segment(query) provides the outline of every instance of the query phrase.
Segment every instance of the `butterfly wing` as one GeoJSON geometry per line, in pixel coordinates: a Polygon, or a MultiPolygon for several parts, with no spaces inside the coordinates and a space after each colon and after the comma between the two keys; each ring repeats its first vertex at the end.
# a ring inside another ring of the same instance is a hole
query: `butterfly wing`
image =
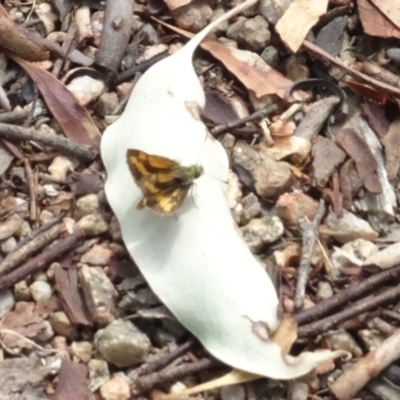
{"type": "Polygon", "coordinates": [[[137,209],[141,209],[146,206],[148,207],[158,214],[163,215],[171,215],[177,212],[181,206],[187,195],[190,188],[190,185],[182,186],[169,188],[161,190],[156,193],[144,197],[137,206],[137,209]]]}
{"type": "Polygon", "coordinates": [[[142,178],[150,174],[157,174],[161,172],[167,172],[179,166],[179,164],[174,161],[167,158],[155,155],[151,155],[139,150],[135,149],[127,149],[127,161],[128,165],[136,183],[139,184],[142,178]]]}
{"type": "Polygon", "coordinates": [[[154,173],[143,176],[139,182],[136,182],[142,191],[144,197],[151,196],[164,191],[168,189],[173,189],[181,186],[185,186],[182,181],[179,171],[175,170],[171,170],[166,172],[154,173]]]}
{"type": "Polygon", "coordinates": [[[194,176],[192,171],[193,167],[182,167],[176,162],[167,158],[155,155],[151,155],[136,149],[129,149],[127,152],[127,161],[131,172],[136,183],[143,193],[143,197],[136,208],[141,209],[147,206],[160,215],[170,215],[175,213],[181,206],[190,188],[194,176]]]}

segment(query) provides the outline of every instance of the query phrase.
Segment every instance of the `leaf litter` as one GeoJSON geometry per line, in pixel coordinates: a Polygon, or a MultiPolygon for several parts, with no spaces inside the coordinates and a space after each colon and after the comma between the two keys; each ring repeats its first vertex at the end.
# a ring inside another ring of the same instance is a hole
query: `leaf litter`
{"type": "MultiPolygon", "coordinates": [[[[123,229],[109,208],[101,185],[105,174],[97,153],[101,132],[109,125],[105,142],[115,120],[121,128],[132,103],[117,121],[133,83],[147,82],[138,75],[159,58],[136,64],[140,56],[162,42],[172,55],[189,37],[207,25],[214,5],[198,5],[196,1],[134,4],[134,20],[126,13],[120,21],[131,26],[125,44],[115,35],[107,35],[111,42],[95,57],[102,35],[112,32],[113,24],[104,23],[104,9],[98,5],[79,5],[62,24],[55,9],[67,16],[74,2],[58,2],[15,7],[7,1],[1,10],[0,46],[8,51],[1,55],[0,134],[4,152],[0,182],[0,264],[8,267],[0,279],[0,310],[3,320],[1,343],[3,352],[2,375],[9,376],[12,360],[23,362],[20,351],[41,358],[41,365],[58,366],[35,377],[18,376],[19,392],[39,398],[55,392],[59,398],[85,398],[89,390],[104,398],[125,398],[145,392],[148,396],[175,391],[173,381],[188,388],[223,376],[223,366],[196,344],[179,354],[182,328],[169,313],[157,312],[161,304],[150,291],[148,283],[167,306],[176,294],[185,295],[174,315],[213,353],[215,349],[196,327],[182,316],[185,310],[199,310],[208,303],[206,288],[216,287],[208,323],[215,327],[247,303],[239,324],[248,331],[230,330],[266,349],[275,338],[287,354],[347,350],[357,359],[351,369],[336,361],[317,368],[315,383],[297,381],[291,390],[286,382],[279,383],[284,397],[315,395],[327,399],[330,391],[339,399],[396,393],[396,381],[384,368],[396,368],[396,330],[398,323],[398,244],[384,240],[397,232],[397,188],[399,157],[397,149],[398,101],[396,48],[386,38],[396,37],[398,8],[391,2],[359,1],[354,9],[345,1],[314,13],[308,12],[304,1],[263,1],[218,28],[201,45],[206,52],[194,54],[194,67],[206,92],[206,108],[213,92],[212,114],[203,114],[218,143],[208,139],[203,149],[204,125],[198,121],[174,142],[169,134],[184,125],[188,108],[198,118],[197,104],[204,105],[199,85],[180,115],[148,107],[148,132],[162,120],[160,137],[155,135],[151,147],[181,163],[205,163],[214,177],[204,178],[188,197],[175,239],[156,249],[173,231],[154,236],[145,252],[165,258],[160,264],[178,266],[182,249],[191,249],[188,238],[196,235],[201,251],[220,256],[211,270],[215,273],[225,262],[230,268],[222,282],[201,273],[203,297],[197,296],[184,269],[180,272],[188,290],[175,278],[158,285],[142,276],[148,261],[136,256],[123,229]],[[229,246],[229,234],[217,235],[212,245],[201,241],[201,222],[181,233],[181,223],[190,227],[191,199],[202,209],[225,210],[211,218],[206,230],[209,235],[231,215],[261,264],[258,283],[245,286],[257,267],[245,245],[229,246]],[[70,60],[87,65],[93,62],[104,91],[90,100],[93,90],[87,87],[85,107],[61,83],[75,66],[70,60]],[[335,91],[314,91],[308,96],[296,90],[288,103],[284,93],[295,83],[323,75],[345,91],[344,108],[337,114],[335,91]],[[238,308],[218,314],[232,277],[239,248],[249,269],[239,277],[235,292],[238,308]],[[266,310],[256,291],[269,291],[270,310],[292,316],[299,326],[285,327],[282,341],[272,334],[282,317],[260,315],[266,310]],[[132,366],[114,369],[122,360],[108,358],[109,330],[124,354],[131,354],[132,366]],[[230,158],[237,177],[230,175],[227,201],[211,193],[224,186],[227,163],[219,141],[230,158]],[[327,210],[311,231],[311,243],[303,228],[311,221],[322,198],[327,210]],[[297,34],[291,40],[292,10],[298,7],[297,34]],[[260,15],[268,21],[271,35],[264,35],[260,28],[260,15]],[[71,375],[66,365],[58,372],[61,356],[70,359],[71,375]],[[272,286],[263,269],[281,278],[272,286]],[[96,325],[87,325],[86,315],[96,316],[96,325]],[[36,343],[58,350],[48,355],[36,343]],[[75,387],[67,384],[75,375],[80,384],[75,387]],[[159,20],[142,18],[151,10],[159,20]],[[372,381],[370,367],[381,375],[372,381]],[[150,339],[153,353],[143,354],[148,345],[150,339]],[[158,21],[172,15],[168,26],[158,21]],[[346,23],[334,20],[338,15],[347,17],[346,23]],[[144,371],[156,358],[152,373],[144,371]],[[40,388],[29,385],[28,380],[40,382],[40,388]],[[241,301],[249,292],[255,299],[241,301]],[[18,60],[28,74],[11,61],[18,60]],[[172,28],[182,37],[169,35],[172,28]],[[34,30],[35,40],[25,33],[34,30]],[[386,352],[392,357],[375,357],[386,352]],[[127,252],[134,254],[135,266],[127,252]],[[327,45],[334,36],[335,46],[327,45]],[[290,353],[293,342],[297,351],[290,353]]],[[[255,379],[254,375],[236,369],[208,389],[255,379]]],[[[271,395],[270,384],[259,385],[260,380],[245,385],[260,397],[271,395]]],[[[128,194],[120,197],[126,204],[135,190],[132,181],[125,185],[128,194]]],[[[140,126],[133,120],[127,129],[138,140],[140,126]]],[[[186,267],[196,262],[197,249],[186,255],[186,267]]],[[[109,22],[117,3],[106,2],[109,22]]],[[[1,396],[9,396],[14,389],[2,384],[1,396]]],[[[106,188],[109,204],[114,208],[112,197],[106,188]]],[[[22,368],[34,372],[33,362],[22,368]]],[[[159,70],[167,77],[167,71],[160,62],[159,70]]],[[[144,225],[152,215],[142,214],[144,225]]],[[[232,354],[241,347],[233,343],[232,354]]],[[[229,344],[229,334],[220,338],[229,344]]]]}

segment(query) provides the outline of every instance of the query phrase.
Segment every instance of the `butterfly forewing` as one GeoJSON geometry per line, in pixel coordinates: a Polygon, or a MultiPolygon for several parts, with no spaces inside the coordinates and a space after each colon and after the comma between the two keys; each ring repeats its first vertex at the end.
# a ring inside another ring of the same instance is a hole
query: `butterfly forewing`
{"type": "Polygon", "coordinates": [[[167,158],[159,156],[151,155],[139,150],[133,149],[129,149],[127,152],[127,161],[131,172],[136,182],[140,181],[144,176],[154,173],[158,173],[163,171],[167,172],[176,167],[179,167],[179,164],[167,158]]]}
{"type": "Polygon", "coordinates": [[[151,155],[139,150],[131,149],[127,151],[127,161],[135,182],[141,190],[143,194],[143,198],[137,206],[137,209],[142,209],[147,206],[160,215],[170,215],[175,213],[181,206],[194,180],[202,174],[203,170],[201,166],[193,165],[188,167],[182,166],[176,162],[167,158],[155,155],[151,155]]]}

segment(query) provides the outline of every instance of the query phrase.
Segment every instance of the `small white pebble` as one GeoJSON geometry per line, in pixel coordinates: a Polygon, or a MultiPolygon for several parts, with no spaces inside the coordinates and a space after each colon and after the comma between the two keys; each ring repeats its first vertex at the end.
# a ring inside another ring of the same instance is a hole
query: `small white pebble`
{"type": "Polygon", "coordinates": [[[52,295],[51,287],[47,282],[41,281],[37,281],[33,283],[29,287],[32,298],[37,302],[44,301],[51,299],[51,293],[52,295]]]}

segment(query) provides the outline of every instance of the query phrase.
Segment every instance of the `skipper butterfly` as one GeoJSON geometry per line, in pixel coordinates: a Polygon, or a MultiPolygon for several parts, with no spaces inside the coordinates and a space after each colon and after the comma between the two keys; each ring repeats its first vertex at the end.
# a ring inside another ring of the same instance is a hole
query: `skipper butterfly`
{"type": "Polygon", "coordinates": [[[142,209],[148,207],[158,214],[163,215],[171,215],[177,212],[182,205],[194,180],[201,176],[204,172],[203,167],[199,165],[183,166],[176,162],[170,159],[156,155],[151,155],[136,149],[127,149],[127,162],[135,182],[142,191],[143,197],[136,207],[138,209],[142,209]]]}

